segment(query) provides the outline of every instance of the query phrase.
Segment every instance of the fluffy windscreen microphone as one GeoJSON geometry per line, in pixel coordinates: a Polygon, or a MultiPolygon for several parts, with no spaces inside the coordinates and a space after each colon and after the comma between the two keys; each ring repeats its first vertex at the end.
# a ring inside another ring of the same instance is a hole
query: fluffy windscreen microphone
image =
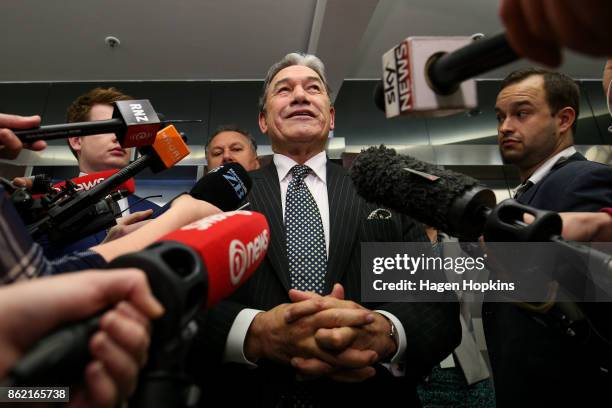
{"type": "Polygon", "coordinates": [[[351,169],[351,176],[358,193],[368,201],[377,203],[412,217],[423,223],[445,232],[453,236],[468,238],[476,238],[482,233],[487,213],[495,206],[496,200],[493,192],[481,186],[477,180],[459,173],[439,168],[411,157],[397,154],[395,150],[382,145],[378,147],[371,147],[361,153],[355,160],[351,169]]]}

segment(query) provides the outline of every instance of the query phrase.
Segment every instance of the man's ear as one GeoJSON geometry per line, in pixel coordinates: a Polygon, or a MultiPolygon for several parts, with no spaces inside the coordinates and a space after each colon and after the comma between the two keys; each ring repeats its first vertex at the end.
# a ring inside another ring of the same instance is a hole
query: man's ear
{"type": "Polygon", "coordinates": [[[80,154],[81,150],[81,137],[71,137],[67,139],[70,146],[77,154],[77,155],[80,154]]]}
{"type": "Polygon", "coordinates": [[[575,110],[570,107],[565,107],[560,110],[555,116],[556,116],[558,120],[560,133],[564,133],[572,128],[573,125],[577,119],[575,110]]]}
{"type": "Polygon", "coordinates": [[[335,122],[335,108],[332,106],[330,106],[330,130],[334,130],[335,122]]]}
{"type": "Polygon", "coordinates": [[[265,113],[264,111],[260,111],[258,116],[258,120],[260,129],[263,134],[267,134],[268,127],[266,121],[265,113]]]}

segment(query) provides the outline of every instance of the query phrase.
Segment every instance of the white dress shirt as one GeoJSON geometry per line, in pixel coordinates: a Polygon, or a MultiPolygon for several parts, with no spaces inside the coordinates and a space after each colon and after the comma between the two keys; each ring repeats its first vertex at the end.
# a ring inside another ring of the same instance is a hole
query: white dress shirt
{"type": "Polygon", "coordinates": [[[517,190],[525,183],[528,181],[532,182],[534,185],[541,181],[560,160],[564,160],[571,156],[577,152],[574,146],[570,146],[551,157],[547,160],[539,167],[534,172],[525,182],[515,188],[512,195],[513,196],[515,195],[517,190]]]}
{"type": "MultiPolygon", "coordinates": [[[[329,259],[330,230],[329,207],[326,172],[327,159],[325,150],[307,160],[304,164],[313,170],[305,177],[305,183],[310,191],[318,207],[321,216],[325,238],[327,255],[329,259]]],[[[246,364],[255,367],[257,366],[244,356],[244,344],[248,330],[255,316],[263,311],[255,309],[245,308],[236,317],[227,338],[224,354],[224,362],[230,362],[246,364]]],[[[273,161],[277,171],[280,185],[282,209],[284,218],[287,188],[292,178],[290,171],[292,167],[299,164],[292,159],[280,154],[274,154],[273,161]]],[[[388,311],[376,310],[383,315],[393,323],[399,335],[399,342],[396,353],[391,360],[391,364],[386,366],[395,375],[403,375],[403,370],[398,369],[398,364],[401,363],[407,344],[405,331],[400,320],[388,311]]]]}

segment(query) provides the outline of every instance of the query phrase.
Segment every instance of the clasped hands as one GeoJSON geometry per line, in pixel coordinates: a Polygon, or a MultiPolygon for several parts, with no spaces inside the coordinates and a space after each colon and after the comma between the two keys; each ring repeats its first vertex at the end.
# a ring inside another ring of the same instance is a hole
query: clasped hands
{"type": "Polygon", "coordinates": [[[255,317],[250,327],[245,340],[245,355],[251,362],[264,358],[295,367],[301,379],[311,379],[325,377],[344,382],[359,382],[375,375],[373,364],[395,354],[397,346],[389,335],[390,323],[383,315],[369,310],[354,302],[344,300],[344,288],[336,283],[330,295],[324,296],[292,289],[288,292],[292,303],[279,305],[269,311],[260,313],[255,317]]]}

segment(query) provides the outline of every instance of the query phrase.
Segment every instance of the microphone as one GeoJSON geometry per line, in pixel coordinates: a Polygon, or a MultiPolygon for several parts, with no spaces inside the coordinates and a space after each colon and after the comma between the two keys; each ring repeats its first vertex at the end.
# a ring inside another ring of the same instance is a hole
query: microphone
{"type": "MultiPolygon", "coordinates": [[[[209,308],[230,294],[246,281],[257,268],[266,254],[269,241],[269,227],[264,215],[254,212],[239,211],[230,213],[223,213],[204,218],[167,235],[154,244],[142,251],[118,257],[109,264],[107,268],[137,267],[145,272],[153,294],[165,308],[165,314],[153,323],[151,354],[155,351],[155,347],[165,346],[178,337],[183,336],[182,331],[198,310],[209,308]]],[[[18,386],[58,384],[69,384],[81,378],[84,368],[91,358],[87,346],[90,335],[97,330],[100,315],[59,330],[44,338],[13,367],[8,376],[10,386],[18,386]]]]}
{"type": "MultiPolygon", "coordinates": [[[[87,174],[70,180],[75,186],[75,191],[88,191],[100,184],[111,176],[117,173],[117,169],[109,170],[87,174]]],[[[135,182],[133,178],[131,178],[120,184],[111,191],[126,190],[129,194],[133,194],[135,191],[135,182]]],[[[55,191],[59,191],[66,185],[65,181],[54,184],[52,187],[55,191]]]]}
{"type": "Polygon", "coordinates": [[[63,124],[41,126],[37,128],[21,130],[12,130],[23,143],[32,143],[38,140],[52,140],[106,133],[114,133],[122,147],[128,148],[149,145],[155,141],[157,132],[162,125],[151,104],[148,100],[115,101],[112,119],[98,121],[78,122],[63,124]]]}
{"type": "Polygon", "coordinates": [[[398,155],[394,150],[381,145],[380,147],[371,147],[357,156],[351,169],[351,177],[359,195],[368,201],[379,203],[389,208],[412,217],[421,222],[466,241],[476,241],[480,235],[484,236],[486,242],[553,242],[564,250],[580,259],[587,260],[595,275],[604,276],[612,276],[612,255],[603,252],[580,243],[565,240],[560,236],[562,231],[562,220],[558,213],[538,209],[521,204],[512,199],[507,199],[497,205],[494,192],[480,185],[476,179],[417,160],[411,157],[398,155]],[[527,212],[535,218],[531,224],[523,223],[523,216],[527,212]]]}
{"type": "Polygon", "coordinates": [[[509,199],[497,205],[493,191],[481,185],[478,180],[463,174],[441,168],[408,156],[399,155],[393,150],[382,145],[378,147],[370,147],[357,156],[351,169],[351,177],[359,195],[368,201],[378,203],[414,218],[425,224],[466,241],[476,241],[482,234],[487,242],[538,242],[555,241],[562,230],[562,221],[557,213],[536,209],[509,199]],[[523,222],[523,213],[530,213],[535,219],[530,225],[523,222]]]}
{"type": "Polygon", "coordinates": [[[93,205],[119,186],[147,167],[151,168],[153,172],[158,172],[171,167],[189,154],[189,149],[174,126],[170,125],[158,132],[155,142],[150,146],[144,146],[141,150],[144,154],[139,158],[89,190],[82,191],[75,196],[60,201],[50,208],[46,216],[42,219],[28,226],[28,230],[32,237],[37,238],[48,232],[50,240],[55,241],[72,242],[85,236],[81,232],[82,226],[90,222],[87,209],[93,205]]]}
{"type": "Polygon", "coordinates": [[[374,99],[377,107],[386,113],[387,118],[403,115],[442,116],[476,108],[477,104],[476,83],[471,78],[520,59],[511,48],[504,33],[492,37],[476,40],[472,37],[409,37],[383,55],[382,59],[383,71],[383,80],[377,84],[374,93],[374,99]]]}
{"type": "Polygon", "coordinates": [[[223,211],[227,211],[237,209],[244,200],[252,186],[252,181],[243,166],[236,162],[224,164],[211,170],[194,185],[189,193],[193,197],[200,200],[206,201],[218,207],[223,211]]]}
{"type": "Polygon", "coordinates": [[[358,193],[368,201],[382,204],[389,208],[408,215],[428,225],[454,236],[476,238],[482,233],[487,213],[496,203],[496,198],[492,191],[481,186],[477,180],[465,175],[431,165],[408,156],[399,155],[393,150],[382,145],[378,147],[371,147],[359,154],[353,163],[350,174],[358,193]]]}

